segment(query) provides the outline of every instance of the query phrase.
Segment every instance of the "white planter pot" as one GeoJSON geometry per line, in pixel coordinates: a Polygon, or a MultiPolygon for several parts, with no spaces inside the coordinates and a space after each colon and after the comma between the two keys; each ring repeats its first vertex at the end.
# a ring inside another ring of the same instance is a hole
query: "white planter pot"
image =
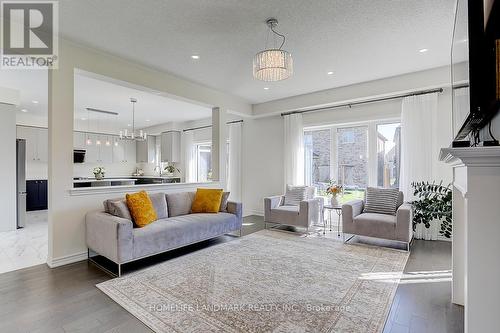
{"type": "Polygon", "coordinates": [[[331,199],[331,206],[335,207],[338,206],[339,206],[339,202],[337,197],[335,196],[334,195],[331,199]]]}

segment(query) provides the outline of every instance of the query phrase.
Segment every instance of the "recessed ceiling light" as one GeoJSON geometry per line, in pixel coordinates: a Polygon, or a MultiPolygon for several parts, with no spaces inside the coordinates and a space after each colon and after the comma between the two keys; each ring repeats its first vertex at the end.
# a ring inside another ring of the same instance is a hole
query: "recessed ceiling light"
{"type": "Polygon", "coordinates": [[[127,124],[128,128],[129,127],[133,126],[131,124],[127,124]]]}
{"type": "Polygon", "coordinates": [[[334,74],[333,71],[329,71],[328,73],[327,71],[327,75],[333,75],[334,74]]]}
{"type": "Polygon", "coordinates": [[[26,109],[21,109],[21,111],[26,113],[27,112],[29,111],[26,109]]]}
{"type": "Polygon", "coordinates": [[[81,120],[84,121],[88,118],[82,117],[81,120]]]}
{"type": "Polygon", "coordinates": [[[146,119],[146,122],[150,122],[150,119],[146,119]]]}
{"type": "Polygon", "coordinates": [[[424,53],[428,51],[428,49],[426,48],[421,49],[419,51],[420,53],[424,53]]]}
{"type": "Polygon", "coordinates": [[[200,58],[199,55],[191,55],[191,58],[195,60],[198,60],[200,58]]]}
{"type": "Polygon", "coordinates": [[[38,104],[39,102],[40,101],[33,100],[32,103],[34,104],[38,104]]]}
{"type": "Polygon", "coordinates": [[[269,90],[271,88],[267,87],[262,88],[265,90],[269,90]]]}

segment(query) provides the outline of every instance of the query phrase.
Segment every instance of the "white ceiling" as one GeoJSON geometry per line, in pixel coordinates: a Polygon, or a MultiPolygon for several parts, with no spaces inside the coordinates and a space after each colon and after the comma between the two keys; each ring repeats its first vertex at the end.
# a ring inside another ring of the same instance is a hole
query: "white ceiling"
{"type": "Polygon", "coordinates": [[[211,108],[194,104],[155,94],[145,89],[131,88],[124,83],[120,84],[82,75],[75,75],[75,128],[82,130],[101,131],[118,130],[122,128],[129,128],[132,123],[132,105],[129,98],[137,98],[135,109],[135,120],[136,128],[143,128],[170,122],[182,122],[202,119],[211,117],[212,112],[211,108]],[[86,111],[91,108],[119,113],[118,116],[86,111]]]}
{"type": "Polygon", "coordinates": [[[177,75],[242,97],[250,102],[255,103],[407,73],[445,65],[449,63],[450,48],[455,0],[261,0],[257,1],[213,0],[151,0],[147,1],[127,0],[60,0],[60,32],[67,38],[177,75]],[[270,84],[254,80],[252,76],[252,56],[264,47],[268,29],[263,22],[269,17],[276,17],[279,21],[278,30],[287,36],[285,47],[294,56],[295,74],[291,79],[270,84]],[[199,60],[190,59],[193,54],[200,55],[199,60]],[[417,52],[424,48],[429,50],[425,53],[417,52]],[[326,75],[331,70],[334,75],[326,75]]]}

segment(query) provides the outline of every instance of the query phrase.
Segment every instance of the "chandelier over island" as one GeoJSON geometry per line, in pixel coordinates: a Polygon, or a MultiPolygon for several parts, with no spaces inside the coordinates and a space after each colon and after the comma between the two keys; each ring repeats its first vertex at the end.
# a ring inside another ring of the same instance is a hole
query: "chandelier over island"
{"type": "Polygon", "coordinates": [[[122,130],[119,132],[119,136],[120,140],[137,141],[143,141],[147,139],[147,133],[142,130],[141,130],[137,133],[136,134],[135,125],[135,104],[137,103],[137,99],[135,98],[130,98],[130,102],[132,103],[132,117],[131,132],[127,129],[122,130]]]}
{"type": "Polygon", "coordinates": [[[265,21],[274,37],[277,36],[283,39],[279,47],[276,47],[276,42],[273,46],[273,48],[267,48],[267,41],[266,44],[266,49],[256,54],[253,60],[253,74],[256,79],[264,81],[280,81],[289,78],[293,73],[293,60],[290,53],[282,49],[282,48],[285,43],[286,37],[282,34],[276,32],[275,28],[278,23],[277,19],[271,18],[265,21]]]}

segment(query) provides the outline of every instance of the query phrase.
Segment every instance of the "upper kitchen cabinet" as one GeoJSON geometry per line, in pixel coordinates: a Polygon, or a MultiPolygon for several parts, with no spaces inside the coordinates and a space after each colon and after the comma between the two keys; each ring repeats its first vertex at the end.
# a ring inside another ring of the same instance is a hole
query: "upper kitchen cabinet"
{"type": "Polygon", "coordinates": [[[48,162],[48,130],[45,128],[32,127],[22,126],[17,126],[17,138],[24,139],[26,140],[26,160],[29,161],[48,162]]]}
{"type": "Polygon", "coordinates": [[[113,140],[112,151],[112,163],[136,163],[136,143],[133,141],[121,140],[115,136],[113,140]]]}
{"type": "Polygon", "coordinates": [[[85,162],[88,163],[103,163],[108,164],[113,162],[113,139],[111,136],[96,134],[89,134],[88,137],[91,143],[85,146],[86,151],[85,162]]]}
{"type": "Polygon", "coordinates": [[[178,131],[169,131],[161,134],[161,161],[164,162],[174,162],[172,163],[180,162],[181,138],[181,133],[178,131]]]}
{"type": "Polygon", "coordinates": [[[86,134],[83,132],[76,132],[75,130],[73,137],[73,145],[74,149],[81,149],[85,150],[87,148],[86,143],[86,134]]]}
{"type": "Polygon", "coordinates": [[[148,136],[145,141],[136,141],[136,159],[137,163],[150,163],[154,164],[156,160],[156,138],[153,136],[148,136]]]}

